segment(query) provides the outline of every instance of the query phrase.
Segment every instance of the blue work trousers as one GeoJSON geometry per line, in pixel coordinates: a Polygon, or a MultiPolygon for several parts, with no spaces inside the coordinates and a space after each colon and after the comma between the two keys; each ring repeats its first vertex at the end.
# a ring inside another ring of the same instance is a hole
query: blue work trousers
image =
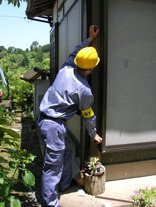
{"type": "Polygon", "coordinates": [[[45,155],[43,168],[42,181],[42,195],[44,200],[48,206],[59,207],[59,206],[58,191],[57,193],[58,188],[62,191],[69,187],[70,184],[72,179],[72,151],[71,147],[70,142],[66,136],[66,121],[62,119],[44,119],[39,122],[39,126],[41,134],[44,139],[46,147],[45,148],[45,155]]]}

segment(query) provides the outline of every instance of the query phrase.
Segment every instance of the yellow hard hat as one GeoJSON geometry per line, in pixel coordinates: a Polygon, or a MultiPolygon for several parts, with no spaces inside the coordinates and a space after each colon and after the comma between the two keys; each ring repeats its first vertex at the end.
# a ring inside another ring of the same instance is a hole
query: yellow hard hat
{"type": "Polygon", "coordinates": [[[89,69],[93,68],[97,66],[100,60],[100,58],[98,56],[96,49],[93,47],[86,47],[82,49],[77,53],[77,55],[74,60],[74,63],[79,67],[83,69],[89,69]]]}

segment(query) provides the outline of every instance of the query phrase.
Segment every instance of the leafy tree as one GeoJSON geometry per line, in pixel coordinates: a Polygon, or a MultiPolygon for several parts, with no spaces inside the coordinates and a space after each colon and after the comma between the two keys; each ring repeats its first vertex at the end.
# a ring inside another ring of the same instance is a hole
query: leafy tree
{"type": "Polygon", "coordinates": [[[23,54],[24,51],[22,49],[18,48],[16,48],[15,51],[16,54],[23,54]]]}
{"type": "Polygon", "coordinates": [[[15,49],[16,48],[12,46],[8,48],[7,52],[10,53],[14,51],[15,49]]]}
{"type": "Polygon", "coordinates": [[[36,62],[40,62],[40,64],[43,60],[43,53],[44,52],[40,51],[36,53],[35,60],[36,62]]]}
{"type": "Polygon", "coordinates": [[[2,68],[7,82],[7,87],[6,85],[7,91],[6,89],[7,93],[5,93],[6,98],[9,99],[10,99],[10,87],[8,75],[7,72],[8,74],[8,68],[12,68],[14,64],[10,61],[8,53],[4,58],[0,60],[0,64],[2,68]]]}
{"type": "Polygon", "coordinates": [[[0,59],[1,59],[7,55],[7,54],[6,50],[4,50],[0,52],[0,59]]]}
{"type": "Polygon", "coordinates": [[[29,52],[29,50],[30,49],[26,48],[25,52],[29,52]]]}
{"type": "Polygon", "coordinates": [[[39,43],[36,41],[35,41],[31,44],[30,49],[32,51],[37,51],[38,46],[39,48],[39,43]]]}
{"type": "MultiPolygon", "coordinates": [[[[3,93],[3,99],[1,100],[9,99],[11,100],[13,109],[21,109],[24,111],[29,112],[33,111],[33,103],[34,85],[31,83],[26,82],[20,79],[20,75],[24,74],[27,71],[36,66],[38,66],[44,69],[49,69],[50,67],[50,52],[43,52],[47,46],[46,44],[46,47],[42,46],[39,46],[39,44],[35,44],[35,46],[37,46],[38,51],[34,50],[32,51],[26,50],[28,51],[24,51],[18,48],[10,47],[5,51],[0,52],[0,66],[2,67],[6,81],[7,81],[7,86],[1,86],[3,93]]],[[[1,84],[1,79],[0,77],[0,86],[1,84]]]]}
{"type": "Polygon", "coordinates": [[[7,49],[3,46],[0,46],[0,52],[5,51],[7,49]]]}
{"type": "Polygon", "coordinates": [[[50,69],[50,65],[49,58],[44,58],[44,59],[40,65],[41,68],[48,70],[50,69]]]}
{"type": "Polygon", "coordinates": [[[28,66],[29,62],[29,60],[27,54],[23,54],[23,59],[21,65],[21,66],[26,67],[24,66],[28,66]]]}
{"type": "Polygon", "coordinates": [[[50,52],[50,44],[45,44],[47,45],[42,46],[42,52],[50,52]]]}
{"type": "MultiPolygon", "coordinates": [[[[23,1],[23,2],[27,2],[27,0],[11,0],[7,0],[9,5],[10,3],[14,5],[15,6],[20,7],[20,3],[23,1]]],[[[0,5],[2,2],[2,0],[0,0],[0,5]]]]}

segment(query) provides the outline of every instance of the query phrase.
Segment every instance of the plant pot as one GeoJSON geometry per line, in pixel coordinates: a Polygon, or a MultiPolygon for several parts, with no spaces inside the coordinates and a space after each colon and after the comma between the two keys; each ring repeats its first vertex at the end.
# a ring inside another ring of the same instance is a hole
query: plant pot
{"type": "Polygon", "coordinates": [[[101,165],[99,173],[98,171],[96,176],[94,175],[91,176],[91,175],[86,172],[85,173],[85,189],[89,194],[93,195],[97,195],[101,194],[105,192],[105,187],[106,175],[106,171],[104,166],[102,165],[101,165]]]}
{"type": "MultiPolygon", "coordinates": [[[[91,173],[93,169],[93,166],[92,168],[89,164],[87,165],[86,166],[88,174],[90,174],[95,175],[95,173],[91,173]]],[[[102,166],[101,162],[97,162],[96,169],[97,170],[96,173],[98,172],[100,172],[101,164],[102,166]]]]}

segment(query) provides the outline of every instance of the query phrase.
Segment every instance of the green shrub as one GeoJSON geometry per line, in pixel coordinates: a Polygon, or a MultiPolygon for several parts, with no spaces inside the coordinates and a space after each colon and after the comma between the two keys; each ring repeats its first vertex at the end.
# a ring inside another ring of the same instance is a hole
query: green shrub
{"type": "Polygon", "coordinates": [[[35,158],[36,157],[32,154],[27,152],[25,149],[21,150],[20,147],[20,142],[21,138],[17,132],[9,128],[10,122],[10,118],[6,115],[4,113],[4,106],[0,106],[0,146],[1,144],[0,162],[0,207],[10,206],[15,207],[19,207],[22,205],[21,204],[18,198],[17,198],[13,195],[12,191],[17,183],[21,182],[22,183],[31,191],[31,186],[32,188],[35,184],[35,178],[32,172],[26,168],[27,164],[28,164],[32,163],[35,158]],[[21,171],[21,178],[18,178],[18,173],[20,169],[21,171]]]}
{"type": "Polygon", "coordinates": [[[134,192],[136,193],[132,196],[132,200],[134,201],[134,206],[139,207],[144,207],[142,206],[149,207],[156,207],[156,187],[148,188],[147,186],[145,189],[141,189],[141,188],[138,190],[134,192]]]}

